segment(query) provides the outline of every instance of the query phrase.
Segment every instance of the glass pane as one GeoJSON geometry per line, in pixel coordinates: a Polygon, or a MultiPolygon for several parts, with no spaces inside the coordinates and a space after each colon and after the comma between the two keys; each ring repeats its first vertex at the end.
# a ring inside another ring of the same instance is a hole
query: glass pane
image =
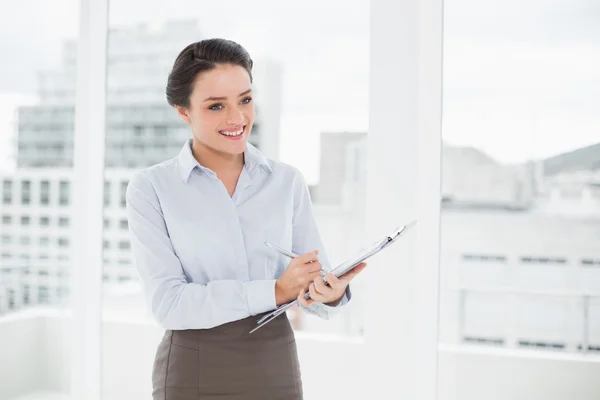
{"type": "Polygon", "coordinates": [[[589,357],[599,352],[600,246],[600,118],[595,105],[600,104],[600,13],[595,3],[583,0],[541,3],[537,1],[507,2],[449,0],[445,2],[442,238],[440,314],[440,385],[454,390],[440,390],[441,399],[564,399],[577,387],[578,399],[598,398],[598,386],[592,379],[581,379],[582,374],[599,372],[589,357]]]}
{"type": "MultiPolygon", "coordinates": [[[[368,0],[324,2],[310,1],[291,4],[275,1],[207,3],[199,7],[195,2],[179,0],[167,8],[157,1],[147,2],[129,0],[111,3],[109,20],[108,81],[104,230],[104,399],[145,399],[150,397],[153,360],[164,331],[149,310],[151,301],[160,302],[161,298],[147,299],[142,291],[138,273],[132,254],[125,196],[130,178],[140,170],[176,157],[192,134],[191,129],[166,102],[165,89],[168,75],[179,52],[187,45],[202,39],[220,37],[236,40],[248,50],[253,60],[253,92],[256,115],[249,142],[267,157],[293,165],[304,175],[319,230],[331,264],[337,265],[356,252],[356,248],[371,243],[353,221],[364,219],[363,192],[365,173],[357,161],[363,157],[368,115],[368,0]]],[[[318,367],[313,367],[311,349],[344,353],[350,338],[362,335],[362,281],[358,277],[352,284],[354,299],[333,319],[328,321],[292,308],[287,314],[298,337],[306,399],[319,398],[329,388],[323,388],[318,367]],[[326,333],[334,342],[323,341],[326,333]]],[[[321,373],[343,372],[345,366],[336,364],[321,373]]]]}
{"type": "Polygon", "coordinates": [[[0,51],[2,55],[0,66],[0,178],[2,194],[0,208],[1,222],[0,260],[0,398],[8,400],[19,399],[40,400],[69,398],[70,383],[70,276],[72,270],[70,240],[72,236],[69,204],[70,192],[68,184],[72,176],[72,148],[74,117],[73,101],[79,2],[72,0],[49,1],[3,2],[0,6],[0,51]]]}

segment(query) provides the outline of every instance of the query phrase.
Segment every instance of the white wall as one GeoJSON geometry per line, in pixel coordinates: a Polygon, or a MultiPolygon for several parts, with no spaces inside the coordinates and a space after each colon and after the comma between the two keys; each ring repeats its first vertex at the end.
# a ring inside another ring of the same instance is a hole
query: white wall
{"type": "Polygon", "coordinates": [[[43,372],[48,366],[40,362],[43,342],[38,339],[42,329],[43,319],[18,315],[8,317],[2,317],[0,324],[0,343],[2,343],[2,352],[0,356],[0,399],[10,399],[24,392],[36,390],[43,380],[43,372]]]}

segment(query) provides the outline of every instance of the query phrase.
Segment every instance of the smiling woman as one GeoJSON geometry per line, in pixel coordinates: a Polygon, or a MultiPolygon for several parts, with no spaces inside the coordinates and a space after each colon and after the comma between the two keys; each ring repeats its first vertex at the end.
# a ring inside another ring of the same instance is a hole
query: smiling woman
{"type": "Polygon", "coordinates": [[[209,39],[189,45],[178,55],[169,78],[166,92],[169,104],[175,107],[183,120],[191,126],[194,138],[193,151],[211,166],[214,158],[211,153],[217,152],[229,158],[235,158],[243,152],[254,121],[254,108],[251,95],[252,73],[253,62],[246,50],[236,42],[220,39],[209,39]]]}
{"type": "Polygon", "coordinates": [[[179,155],[136,173],[127,188],[127,210],[133,254],[147,300],[156,320],[166,331],[156,353],[153,372],[153,396],[154,400],[213,399],[302,399],[303,390],[294,334],[286,315],[255,333],[250,334],[260,316],[310,291],[314,303],[301,305],[307,312],[328,319],[350,300],[349,282],[361,269],[356,269],[338,281],[329,275],[330,286],[324,285],[321,270],[331,270],[317,227],[307,186],[301,173],[289,165],[269,159],[247,141],[252,129],[255,113],[251,92],[253,62],[244,48],[235,42],[222,39],[207,39],[187,46],[177,57],[169,77],[166,91],[168,102],[191,129],[192,138],[186,141],[179,155]],[[282,245],[300,255],[290,262],[269,252],[264,244],[265,240],[282,245]]]}

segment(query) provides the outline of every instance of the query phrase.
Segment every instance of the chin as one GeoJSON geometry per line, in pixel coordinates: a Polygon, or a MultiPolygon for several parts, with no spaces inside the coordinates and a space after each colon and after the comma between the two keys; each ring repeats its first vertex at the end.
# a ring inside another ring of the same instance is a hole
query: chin
{"type": "Polygon", "coordinates": [[[221,151],[228,154],[235,155],[243,154],[246,149],[247,145],[247,141],[245,138],[236,142],[230,143],[226,143],[225,145],[221,146],[221,151]]]}

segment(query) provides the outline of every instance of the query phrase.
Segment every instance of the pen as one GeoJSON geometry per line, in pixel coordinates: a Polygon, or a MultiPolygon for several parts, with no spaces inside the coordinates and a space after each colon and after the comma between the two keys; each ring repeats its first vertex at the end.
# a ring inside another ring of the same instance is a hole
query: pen
{"type": "MultiPolygon", "coordinates": [[[[264,242],[265,245],[281,254],[293,259],[294,258],[298,257],[298,255],[272,244],[268,242],[264,242]]],[[[322,276],[326,276],[326,273],[322,268],[321,271],[322,276]]],[[[312,264],[313,261],[308,262],[312,264]]]]}
{"type": "Polygon", "coordinates": [[[265,242],[265,245],[270,248],[280,253],[281,254],[286,256],[290,258],[295,258],[299,256],[295,254],[284,249],[274,245],[268,242],[265,242]]]}

